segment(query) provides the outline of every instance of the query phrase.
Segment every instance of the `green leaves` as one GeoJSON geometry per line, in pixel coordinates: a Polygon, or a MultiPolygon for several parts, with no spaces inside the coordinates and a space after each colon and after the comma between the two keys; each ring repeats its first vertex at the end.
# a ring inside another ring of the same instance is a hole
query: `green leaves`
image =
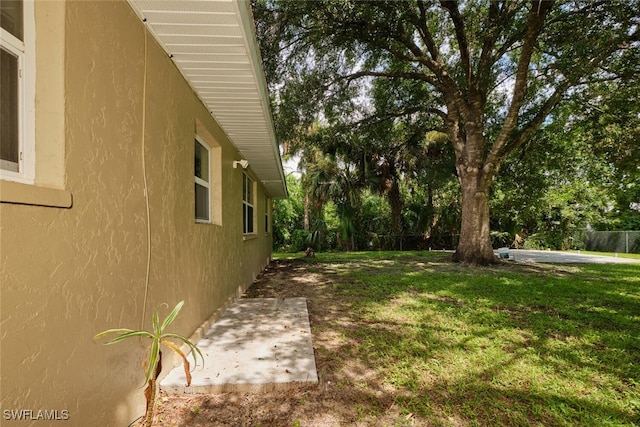
{"type": "MultiPolygon", "coordinates": [[[[97,340],[110,335],[117,335],[102,344],[107,345],[111,345],[122,341],[126,339],[138,337],[151,340],[147,358],[144,363],[145,377],[145,382],[149,382],[154,374],[157,366],[160,362],[160,352],[161,344],[171,349],[183,359],[185,368],[188,372],[189,365],[184,354],[177,345],[170,341],[172,339],[180,341],[181,344],[187,345],[194,359],[194,364],[197,364],[197,357],[198,355],[204,364],[204,358],[199,348],[185,337],[176,333],[164,332],[171,325],[178,315],[184,304],[184,301],[180,301],[172,310],[161,324],[158,311],[155,311],[152,316],[153,333],[142,330],[123,329],[125,328],[106,330],[95,335],[93,340],[97,340]]],[[[187,387],[190,383],[190,374],[187,375],[188,382],[187,387]]]]}
{"type": "Polygon", "coordinates": [[[184,301],[180,301],[174,308],[164,321],[161,326],[160,331],[164,331],[165,328],[172,323],[179,313],[184,303],[184,301]]]}
{"type": "Polygon", "coordinates": [[[145,331],[139,331],[128,329],[110,329],[98,334],[94,336],[94,339],[98,339],[111,334],[119,334],[118,336],[104,343],[106,345],[114,344],[128,338],[134,337],[138,336],[153,339],[153,335],[145,331]]]}
{"type": "MultiPolygon", "coordinates": [[[[638,0],[597,1],[559,0],[555,2],[503,1],[442,2],[418,0],[406,2],[331,0],[313,2],[289,0],[254,0],[254,12],[269,85],[275,95],[276,127],[280,140],[302,152],[318,149],[328,155],[337,156],[339,165],[372,172],[382,181],[402,181],[418,171],[433,178],[422,186],[422,191],[437,195],[437,184],[448,179],[432,179],[442,171],[455,178],[454,167],[435,167],[448,161],[420,162],[406,154],[430,131],[444,131],[455,154],[457,170],[487,170],[484,188],[490,188],[495,172],[519,149],[528,145],[540,129],[559,118],[553,114],[574,97],[583,96],[617,105],[634,104],[634,91],[617,92],[623,82],[637,82],[640,40],[638,0]],[[605,81],[616,82],[608,88],[603,84],[601,94],[588,90],[605,81]],[[309,132],[314,123],[319,123],[323,132],[309,132]],[[620,100],[611,95],[611,91],[624,94],[620,100]]],[[[595,141],[613,141],[605,147],[622,167],[633,168],[630,181],[637,180],[637,126],[624,125],[639,120],[636,108],[628,121],[616,120],[620,115],[610,116],[617,124],[597,123],[596,129],[611,129],[595,141]]],[[[474,237],[478,230],[464,230],[460,240],[482,253],[487,239],[474,237]]],[[[389,199],[393,206],[399,206],[397,197],[389,199]]],[[[529,156],[537,150],[523,150],[523,155],[529,156]]],[[[473,183],[462,183],[468,190],[473,183]]],[[[533,176],[535,184],[543,179],[533,176]]],[[[487,229],[488,223],[475,228],[487,229]]],[[[606,105],[596,106],[606,112],[606,105]]],[[[614,109],[624,114],[624,107],[614,109]]]]}

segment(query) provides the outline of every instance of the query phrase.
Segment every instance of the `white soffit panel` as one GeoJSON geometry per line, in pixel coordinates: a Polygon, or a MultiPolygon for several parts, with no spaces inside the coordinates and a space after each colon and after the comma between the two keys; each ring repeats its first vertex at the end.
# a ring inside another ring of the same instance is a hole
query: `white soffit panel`
{"type": "Polygon", "coordinates": [[[170,56],[193,89],[243,157],[250,162],[250,168],[263,183],[272,198],[282,198],[287,196],[286,183],[271,116],[269,98],[254,30],[254,25],[248,0],[128,0],[149,30],[170,56]]]}

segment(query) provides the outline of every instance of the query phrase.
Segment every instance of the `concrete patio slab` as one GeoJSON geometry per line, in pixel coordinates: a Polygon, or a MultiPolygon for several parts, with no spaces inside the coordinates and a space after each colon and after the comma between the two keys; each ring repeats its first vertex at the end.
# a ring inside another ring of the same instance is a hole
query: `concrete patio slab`
{"type": "Polygon", "coordinates": [[[161,382],[160,387],[164,392],[178,394],[199,394],[229,392],[262,391],[317,384],[318,380],[312,343],[306,299],[302,298],[279,299],[275,298],[238,299],[221,316],[197,344],[205,358],[204,369],[199,366],[192,372],[192,382],[190,387],[185,387],[186,379],[182,366],[176,367],[161,382]]]}

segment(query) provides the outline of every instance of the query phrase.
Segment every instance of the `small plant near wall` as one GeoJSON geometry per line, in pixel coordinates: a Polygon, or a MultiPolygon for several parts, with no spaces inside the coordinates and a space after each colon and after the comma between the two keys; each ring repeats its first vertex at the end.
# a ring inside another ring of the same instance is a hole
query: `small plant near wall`
{"type": "Polygon", "coordinates": [[[147,386],[144,392],[146,400],[146,410],[141,426],[148,427],[152,425],[157,389],[157,379],[162,369],[162,354],[161,349],[162,345],[172,350],[181,357],[187,381],[187,387],[191,384],[190,364],[185,354],[173,340],[180,341],[188,346],[193,357],[194,362],[197,366],[197,357],[199,355],[204,365],[204,359],[200,349],[187,338],[178,334],[165,332],[166,328],[176,319],[185,301],[180,301],[161,324],[157,310],[152,316],[153,332],[143,330],[121,329],[109,329],[95,335],[93,339],[99,339],[111,335],[117,335],[102,344],[107,345],[114,344],[129,338],[147,338],[151,340],[147,356],[144,360],[145,380],[147,386]]]}

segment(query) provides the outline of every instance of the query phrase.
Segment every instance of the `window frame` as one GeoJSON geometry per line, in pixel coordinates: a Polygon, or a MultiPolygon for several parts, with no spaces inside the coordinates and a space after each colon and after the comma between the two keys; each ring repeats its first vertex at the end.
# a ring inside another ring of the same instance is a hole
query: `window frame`
{"type": "Polygon", "coordinates": [[[194,141],[194,212],[195,222],[198,223],[208,224],[212,223],[211,200],[212,200],[211,183],[211,148],[202,138],[195,134],[194,141]],[[195,175],[195,150],[196,144],[200,144],[206,152],[207,156],[207,181],[195,175]],[[197,205],[197,193],[196,189],[198,185],[207,189],[207,218],[198,218],[197,205]]]}
{"type": "Polygon", "coordinates": [[[265,227],[264,231],[267,236],[270,232],[270,203],[271,199],[267,196],[265,194],[265,220],[264,227],[265,227]]]}
{"type": "Polygon", "coordinates": [[[255,182],[247,174],[243,172],[242,191],[242,204],[243,214],[242,218],[243,224],[243,235],[256,235],[255,218],[255,187],[254,189],[255,182]]]}
{"type": "Polygon", "coordinates": [[[35,53],[35,32],[34,1],[23,1],[23,40],[19,39],[4,29],[0,27],[0,47],[8,53],[16,57],[18,61],[18,104],[17,108],[18,120],[18,158],[17,171],[11,170],[4,167],[5,164],[14,167],[15,163],[0,159],[0,179],[27,184],[35,184],[35,72],[36,68],[35,53]]]}

